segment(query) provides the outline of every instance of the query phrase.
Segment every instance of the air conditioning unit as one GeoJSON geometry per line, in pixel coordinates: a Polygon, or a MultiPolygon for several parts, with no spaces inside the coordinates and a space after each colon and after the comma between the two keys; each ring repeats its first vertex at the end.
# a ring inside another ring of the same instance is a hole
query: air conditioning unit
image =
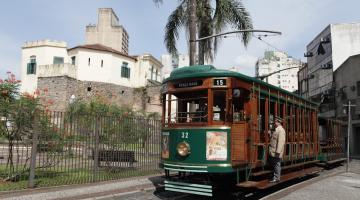
{"type": "Polygon", "coordinates": [[[309,74],[307,77],[307,79],[311,79],[315,78],[315,75],[313,74],[309,74]]]}
{"type": "Polygon", "coordinates": [[[330,38],[328,37],[324,38],[320,38],[320,42],[323,43],[329,43],[330,42],[330,38]]]}
{"type": "Polygon", "coordinates": [[[312,57],[313,56],[313,52],[306,52],[305,54],[304,52],[304,57],[312,57]]]}
{"type": "Polygon", "coordinates": [[[321,69],[332,69],[333,66],[332,63],[329,63],[321,65],[321,69]]]}

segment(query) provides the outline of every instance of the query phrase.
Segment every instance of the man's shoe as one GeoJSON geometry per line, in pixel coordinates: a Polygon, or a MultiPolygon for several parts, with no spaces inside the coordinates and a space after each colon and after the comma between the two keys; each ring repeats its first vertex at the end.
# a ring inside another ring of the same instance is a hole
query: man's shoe
{"type": "Polygon", "coordinates": [[[275,178],[274,178],[268,182],[271,183],[276,183],[280,181],[281,180],[279,180],[275,178]]]}

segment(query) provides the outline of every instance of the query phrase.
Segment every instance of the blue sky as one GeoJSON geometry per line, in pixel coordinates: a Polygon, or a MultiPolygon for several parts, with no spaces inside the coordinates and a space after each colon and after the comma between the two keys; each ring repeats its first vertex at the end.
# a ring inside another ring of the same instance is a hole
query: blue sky
{"type": "MultiPolygon", "coordinates": [[[[149,52],[158,58],[166,52],[163,41],[164,27],[168,16],[177,4],[178,0],[165,0],[163,5],[155,6],[152,0],[64,0],[60,1],[42,0],[5,0],[0,2],[0,77],[4,77],[7,71],[13,71],[19,78],[19,73],[21,58],[21,46],[27,41],[46,39],[52,39],[66,41],[69,47],[85,43],[85,25],[97,23],[97,9],[103,7],[110,7],[114,9],[118,16],[121,24],[127,29],[130,37],[130,55],[136,55],[149,52]]],[[[360,0],[346,0],[342,1],[334,0],[243,0],[245,6],[251,14],[255,28],[281,31],[283,35],[263,39],[294,57],[302,59],[307,44],[322,30],[330,23],[355,22],[360,22],[360,13],[358,9],[360,5],[360,0]]],[[[229,68],[235,66],[242,72],[249,75],[254,75],[254,64],[258,58],[262,56],[265,50],[274,49],[255,38],[251,40],[247,49],[244,48],[238,38],[231,36],[223,40],[214,63],[218,68],[229,68]]],[[[187,49],[185,36],[182,31],[178,49],[182,53],[186,53],[187,49]]]]}

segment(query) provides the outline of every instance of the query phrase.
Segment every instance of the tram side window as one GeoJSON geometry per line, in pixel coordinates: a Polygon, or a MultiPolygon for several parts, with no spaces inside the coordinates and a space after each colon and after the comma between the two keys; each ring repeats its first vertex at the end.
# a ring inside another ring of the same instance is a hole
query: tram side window
{"type": "Polygon", "coordinates": [[[248,94],[245,90],[239,89],[235,89],[233,90],[232,99],[232,104],[233,118],[233,122],[241,121],[245,120],[246,116],[245,116],[246,114],[244,110],[245,99],[248,95],[248,94]]]}
{"type": "Polygon", "coordinates": [[[226,105],[226,91],[214,91],[213,94],[213,121],[225,121],[226,105]]]}
{"type": "Polygon", "coordinates": [[[260,130],[259,131],[261,132],[265,130],[265,114],[266,116],[265,110],[265,106],[266,100],[262,97],[260,100],[260,108],[259,123],[260,130]]]}
{"type": "Polygon", "coordinates": [[[274,122],[275,112],[275,108],[276,104],[275,104],[274,100],[270,100],[270,106],[269,111],[270,109],[269,122],[269,130],[274,130],[275,128],[274,122]]]}

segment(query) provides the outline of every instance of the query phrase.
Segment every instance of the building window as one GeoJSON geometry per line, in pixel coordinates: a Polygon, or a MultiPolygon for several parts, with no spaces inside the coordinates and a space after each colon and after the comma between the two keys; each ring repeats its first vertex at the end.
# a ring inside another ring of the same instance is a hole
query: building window
{"type": "Polygon", "coordinates": [[[74,65],[75,65],[76,59],[75,55],[74,57],[73,55],[71,58],[71,64],[74,65]]]}
{"type": "Polygon", "coordinates": [[[123,63],[121,69],[121,77],[128,78],[130,78],[130,68],[128,67],[128,63],[124,62],[123,63]]]}
{"type": "Polygon", "coordinates": [[[360,81],[357,81],[357,95],[360,96],[360,81]]]}
{"type": "Polygon", "coordinates": [[[30,59],[30,61],[27,65],[27,74],[36,74],[36,56],[31,56],[30,59]]]}
{"type": "Polygon", "coordinates": [[[88,58],[88,66],[90,66],[91,62],[90,58],[88,58]]]}
{"type": "Polygon", "coordinates": [[[155,80],[156,81],[158,81],[158,69],[156,69],[155,80]]]}
{"type": "Polygon", "coordinates": [[[154,66],[151,66],[151,72],[150,70],[151,76],[150,80],[153,80],[153,76],[154,66]]]}
{"type": "Polygon", "coordinates": [[[103,60],[101,60],[101,67],[103,67],[103,60]]]}
{"type": "Polygon", "coordinates": [[[53,64],[63,64],[64,62],[64,58],[62,57],[58,57],[54,56],[53,59],[53,64]]]}

